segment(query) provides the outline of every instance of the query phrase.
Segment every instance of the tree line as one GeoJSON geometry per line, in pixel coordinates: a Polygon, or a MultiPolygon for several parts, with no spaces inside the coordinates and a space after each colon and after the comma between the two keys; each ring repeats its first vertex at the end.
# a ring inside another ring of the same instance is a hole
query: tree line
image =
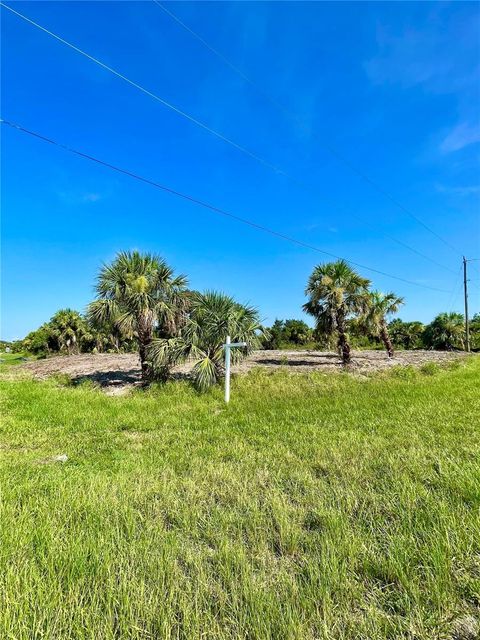
{"type": "MultiPolygon", "coordinates": [[[[245,342],[249,345],[232,353],[234,361],[259,348],[279,348],[293,344],[337,348],[345,365],[351,360],[351,346],[383,345],[389,357],[393,357],[395,346],[408,349],[422,347],[444,349],[463,348],[463,315],[454,313],[442,313],[427,327],[418,322],[405,323],[398,319],[387,321],[403,303],[403,299],[393,293],[384,294],[371,289],[371,282],[359,274],[344,260],[317,265],[307,283],[304,311],[313,317],[315,325],[313,329],[301,320],[278,320],[269,328],[262,326],[258,311],[250,306],[240,304],[228,295],[214,291],[200,292],[189,289],[187,277],[177,274],[160,256],[135,251],[118,253],[114,260],[101,268],[96,281],[96,299],[89,305],[85,315],[70,309],[59,310],[47,323],[11,345],[13,350],[44,356],[57,353],[74,354],[85,352],[121,352],[138,351],[144,381],[166,380],[174,366],[188,360],[193,362],[192,378],[196,386],[202,390],[217,382],[223,375],[223,343],[228,334],[233,341],[245,342]]],[[[472,340],[480,343],[480,318],[477,313],[471,324],[472,340]]]]}
{"type": "MultiPolygon", "coordinates": [[[[394,318],[386,324],[394,348],[402,350],[427,349],[446,350],[463,350],[465,346],[465,323],[463,313],[439,313],[431,323],[425,324],[419,321],[412,321],[406,322],[399,318],[394,318]]],[[[331,349],[335,347],[335,342],[332,337],[318,332],[304,321],[299,319],[276,319],[271,327],[266,327],[266,334],[262,341],[262,348],[267,349],[331,349]]],[[[355,319],[348,319],[347,324],[347,333],[352,347],[362,349],[377,349],[384,348],[381,340],[376,333],[355,319]]],[[[476,313],[470,321],[470,338],[472,350],[480,350],[480,314],[476,313]]]]}

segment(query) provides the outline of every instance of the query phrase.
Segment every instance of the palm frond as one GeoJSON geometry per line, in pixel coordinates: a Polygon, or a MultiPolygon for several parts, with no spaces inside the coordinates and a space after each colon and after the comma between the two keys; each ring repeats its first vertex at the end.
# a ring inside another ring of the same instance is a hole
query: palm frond
{"type": "Polygon", "coordinates": [[[197,361],[192,370],[192,378],[195,386],[199,391],[204,392],[211,386],[218,382],[220,375],[219,362],[207,356],[197,361]]]}

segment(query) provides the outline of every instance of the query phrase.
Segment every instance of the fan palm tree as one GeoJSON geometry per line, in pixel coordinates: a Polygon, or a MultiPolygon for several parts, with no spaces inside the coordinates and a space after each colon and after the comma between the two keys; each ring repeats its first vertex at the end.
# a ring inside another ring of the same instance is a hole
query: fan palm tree
{"type": "Polygon", "coordinates": [[[247,342],[247,347],[243,349],[233,349],[231,353],[232,364],[237,362],[253,349],[259,348],[261,339],[261,326],[257,310],[252,307],[239,304],[233,298],[218,292],[209,292],[203,293],[193,292],[190,297],[189,317],[178,336],[170,339],[157,338],[152,341],[149,353],[154,368],[161,372],[176,364],[190,360],[195,362],[192,371],[193,382],[201,392],[220,380],[224,372],[224,353],[223,346],[227,335],[231,336],[233,342],[247,342]]]}
{"type": "Polygon", "coordinates": [[[355,313],[361,313],[365,306],[365,295],[370,284],[369,280],[362,277],[344,260],[317,265],[309,278],[305,293],[309,298],[303,309],[315,318],[317,332],[329,335],[336,333],[338,337],[338,348],[341,353],[344,364],[349,363],[351,359],[346,330],[346,324],[348,317],[355,313]]]}
{"type": "Polygon", "coordinates": [[[89,305],[89,315],[92,321],[98,323],[113,321],[125,337],[133,337],[137,340],[142,372],[142,379],[145,383],[152,378],[152,369],[148,360],[148,350],[157,328],[171,336],[175,335],[183,318],[182,309],[186,303],[184,294],[187,281],[183,275],[175,276],[171,267],[161,258],[155,255],[135,251],[118,253],[112,263],[103,266],[98,276],[96,290],[99,298],[89,305]]]}
{"type": "Polygon", "coordinates": [[[450,313],[441,313],[425,328],[424,335],[424,339],[426,346],[436,349],[440,349],[451,350],[464,347],[464,316],[459,313],[452,312],[450,313]]]}
{"type": "Polygon", "coordinates": [[[422,338],[425,327],[420,321],[403,322],[401,319],[397,318],[388,323],[388,330],[393,343],[398,346],[399,345],[406,349],[414,349],[420,347],[422,343],[422,338]]]}
{"type": "Polygon", "coordinates": [[[369,291],[366,297],[366,306],[364,314],[364,320],[366,325],[372,333],[380,338],[385,346],[389,358],[393,357],[394,353],[394,348],[389,333],[386,318],[389,314],[395,313],[404,302],[403,298],[397,296],[392,292],[385,294],[378,291],[369,291]]]}
{"type": "Polygon", "coordinates": [[[53,315],[48,324],[50,331],[50,338],[56,345],[58,351],[69,353],[67,354],[79,353],[84,342],[90,338],[89,330],[86,322],[79,312],[68,308],[59,310],[53,315]]]}
{"type": "Polygon", "coordinates": [[[92,337],[90,345],[91,352],[109,352],[113,351],[119,353],[122,347],[129,343],[128,342],[116,325],[115,321],[94,322],[92,318],[89,318],[89,324],[91,329],[92,337]]]}

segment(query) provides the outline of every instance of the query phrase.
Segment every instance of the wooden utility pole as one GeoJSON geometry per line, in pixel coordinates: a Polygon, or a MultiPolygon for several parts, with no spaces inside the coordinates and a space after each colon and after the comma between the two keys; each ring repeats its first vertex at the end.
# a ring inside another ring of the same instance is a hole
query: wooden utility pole
{"type": "Polygon", "coordinates": [[[465,327],[466,347],[466,351],[469,352],[470,350],[469,323],[468,312],[468,288],[467,281],[468,283],[467,276],[467,260],[464,255],[463,258],[464,283],[464,298],[465,320],[465,327]]]}

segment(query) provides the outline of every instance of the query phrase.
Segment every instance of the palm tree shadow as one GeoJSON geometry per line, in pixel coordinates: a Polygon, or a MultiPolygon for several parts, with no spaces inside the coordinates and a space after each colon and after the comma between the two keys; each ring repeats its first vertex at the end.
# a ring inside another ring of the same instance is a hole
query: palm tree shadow
{"type": "Polygon", "coordinates": [[[337,360],[341,359],[341,356],[337,354],[333,353],[308,353],[308,356],[313,358],[330,359],[337,359],[337,360]]]}
{"type": "Polygon", "coordinates": [[[87,381],[89,381],[102,387],[119,386],[130,385],[135,384],[141,381],[141,370],[138,368],[131,368],[133,369],[122,371],[118,370],[104,371],[95,371],[88,374],[82,374],[72,377],[73,384],[77,385],[87,381]]]}
{"type": "MultiPolygon", "coordinates": [[[[263,358],[255,361],[255,364],[260,364],[268,366],[275,366],[298,367],[315,367],[330,366],[333,364],[330,362],[317,362],[310,360],[294,360],[279,358],[263,358]]],[[[341,359],[337,356],[330,356],[331,359],[335,359],[338,363],[338,364],[342,364],[341,359]]]]}

